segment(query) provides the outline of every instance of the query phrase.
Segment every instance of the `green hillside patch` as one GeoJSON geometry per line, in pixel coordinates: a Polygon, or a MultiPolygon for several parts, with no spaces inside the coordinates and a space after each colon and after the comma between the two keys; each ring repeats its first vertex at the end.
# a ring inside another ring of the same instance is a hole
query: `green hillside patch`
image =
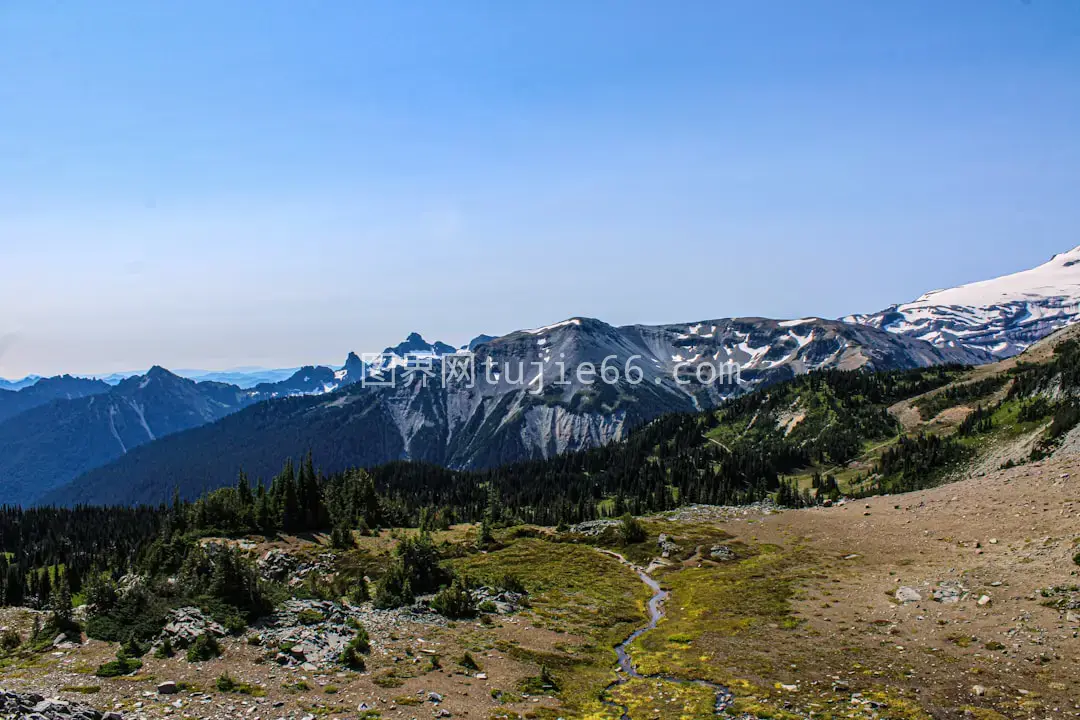
{"type": "Polygon", "coordinates": [[[689,679],[702,679],[731,686],[741,671],[767,671],[772,665],[771,656],[752,639],[772,634],[778,629],[785,633],[798,627],[798,620],[792,613],[790,602],[796,590],[802,568],[799,551],[772,546],[760,546],[749,550],[750,556],[731,563],[679,569],[662,575],[662,586],[672,594],[665,610],[667,614],[654,632],[646,633],[631,646],[631,654],[640,672],[689,679]],[[738,654],[729,653],[734,638],[738,638],[738,654]]]}
{"type": "Polygon", "coordinates": [[[977,381],[952,385],[940,391],[929,393],[918,399],[913,403],[923,420],[929,420],[935,417],[944,410],[963,404],[977,403],[985,400],[1003,387],[1011,378],[1005,374],[991,376],[977,381]]]}
{"type": "Polygon", "coordinates": [[[635,679],[611,689],[610,700],[627,709],[630,718],[655,718],[659,720],[693,720],[714,716],[715,694],[710,688],[695,684],[686,684],[654,679],[635,679]]]}
{"type": "Polygon", "coordinates": [[[482,582],[494,582],[510,573],[521,580],[529,594],[530,618],[535,625],[568,635],[567,644],[554,649],[509,644],[501,649],[515,659],[548,668],[559,688],[555,693],[562,701],[572,716],[595,714],[602,718],[607,710],[600,701],[601,693],[614,678],[615,656],[613,647],[648,620],[644,605],[650,596],[648,589],[631,570],[589,546],[525,538],[497,551],[455,560],[456,571],[482,582]]]}

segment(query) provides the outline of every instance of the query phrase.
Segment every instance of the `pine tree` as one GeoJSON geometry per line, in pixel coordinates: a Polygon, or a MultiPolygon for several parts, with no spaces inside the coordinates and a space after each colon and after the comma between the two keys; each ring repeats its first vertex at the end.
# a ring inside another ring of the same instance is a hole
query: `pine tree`
{"type": "Polygon", "coordinates": [[[301,469],[298,491],[299,501],[306,529],[315,529],[324,526],[325,512],[323,508],[321,493],[317,475],[314,468],[312,454],[309,450],[301,469]]]}
{"type": "Polygon", "coordinates": [[[49,606],[52,613],[52,619],[56,627],[60,629],[68,629],[73,623],[73,611],[71,590],[66,576],[58,573],[57,581],[53,590],[49,606]]]}
{"type": "Polygon", "coordinates": [[[49,606],[52,593],[51,573],[47,569],[43,568],[38,572],[37,595],[37,599],[38,607],[45,608],[49,606]]]}
{"type": "Polygon", "coordinates": [[[284,530],[292,532],[301,529],[303,524],[303,513],[300,503],[292,461],[288,460],[283,471],[275,480],[275,484],[279,484],[281,526],[284,530]]]}
{"type": "Polygon", "coordinates": [[[251,487],[246,475],[241,469],[239,476],[237,487],[237,495],[240,506],[245,509],[250,509],[254,503],[251,487]]]}
{"type": "Polygon", "coordinates": [[[25,598],[25,586],[23,578],[23,574],[17,565],[13,564],[8,566],[4,583],[4,605],[14,607],[23,606],[25,598]]]}

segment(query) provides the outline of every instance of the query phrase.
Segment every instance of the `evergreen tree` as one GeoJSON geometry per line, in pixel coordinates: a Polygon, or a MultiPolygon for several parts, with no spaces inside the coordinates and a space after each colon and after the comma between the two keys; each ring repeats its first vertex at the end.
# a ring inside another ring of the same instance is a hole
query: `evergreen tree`
{"type": "Polygon", "coordinates": [[[18,566],[13,564],[7,568],[6,577],[4,583],[4,605],[14,607],[21,606],[24,604],[25,592],[25,585],[23,579],[23,574],[18,566]]]}
{"type": "Polygon", "coordinates": [[[68,629],[73,623],[73,611],[71,590],[66,576],[58,573],[58,577],[54,588],[49,606],[52,614],[52,619],[56,627],[60,629],[68,629]]]}

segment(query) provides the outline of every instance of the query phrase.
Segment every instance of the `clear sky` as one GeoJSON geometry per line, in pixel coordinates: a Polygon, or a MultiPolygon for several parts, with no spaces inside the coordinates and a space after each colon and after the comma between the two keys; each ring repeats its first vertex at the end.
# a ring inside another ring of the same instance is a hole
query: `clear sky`
{"type": "Polygon", "coordinates": [[[377,351],[414,331],[453,343],[587,314],[617,324],[670,322],[740,315],[833,317],[912,299],[927,290],[1028,268],[1080,243],[1080,2],[1073,0],[734,1],[530,0],[380,2],[276,0],[153,2],[0,0],[0,375],[110,372],[150,366],[219,368],[343,362],[347,351],[377,351]]]}

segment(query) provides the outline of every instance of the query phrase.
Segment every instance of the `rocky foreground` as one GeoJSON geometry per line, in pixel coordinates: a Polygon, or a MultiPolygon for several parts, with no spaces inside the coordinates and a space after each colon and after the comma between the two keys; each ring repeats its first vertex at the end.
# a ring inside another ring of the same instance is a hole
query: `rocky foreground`
{"type": "Polygon", "coordinates": [[[48,699],[38,694],[28,693],[23,694],[0,690],[0,717],[7,719],[25,718],[29,720],[123,720],[123,714],[116,712],[102,712],[88,706],[55,698],[48,699]]]}

